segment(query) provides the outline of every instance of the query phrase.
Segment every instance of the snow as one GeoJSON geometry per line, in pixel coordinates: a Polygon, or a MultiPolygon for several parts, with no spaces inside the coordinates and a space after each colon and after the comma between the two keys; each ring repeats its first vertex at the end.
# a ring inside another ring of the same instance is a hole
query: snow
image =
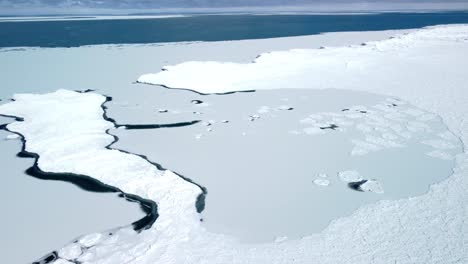
{"type": "MultiPolygon", "coordinates": [[[[0,106],[0,113],[25,117],[25,121],[11,124],[7,128],[25,135],[27,150],[41,154],[39,165],[43,170],[54,172],[64,171],[88,175],[123,190],[157,202],[160,216],[152,228],[137,234],[127,228],[120,229],[83,253],[77,260],[86,263],[244,263],[464,263],[468,256],[464,247],[467,231],[467,216],[468,156],[462,153],[456,157],[457,166],[453,175],[443,182],[433,185],[428,193],[422,196],[394,201],[382,201],[361,208],[351,215],[335,220],[323,232],[295,240],[253,245],[240,244],[230,237],[207,232],[201,225],[193,203],[201,190],[169,171],[161,172],[139,157],[104,148],[114,139],[103,132],[112,128],[112,124],[103,120],[101,106],[105,97],[90,93],[81,94],[62,90],[44,95],[16,95],[16,101],[0,106]],[[75,124],[69,120],[81,120],[75,124]]],[[[138,81],[178,88],[187,88],[206,93],[240,90],[284,88],[339,88],[371,91],[402,98],[419,107],[440,115],[450,129],[466,144],[468,140],[468,123],[466,119],[468,96],[466,89],[468,61],[468,25],[429,28],[381,42],[373,42],[363,46],[277,52],[263,55],[253,64],[205,62],[190,62],[170,67],[160,74],[142,76],[138,81]]]]}
{"type": "MultiPolygon", "coordinates": [[[[173,88],[183,88],[190,89],[203,93],[218,93],[236,91],[283,88],[336,88],[347,87],[356,89],[368,87],[373,91],[377,87],[386,87],[424,85],[432,86],[446,80],[445,73],[453,78],[447,83],[456,83],[464,79],[463,70],[463,59],[456,57],[466,45],[466,25],[457,26],[442,26],[423,29],[410,34],[400,35],[387,40],[368,42],[366,46],[361,45],[323,49],[299,49],[266,53],[261,55],[252,63],[245,64],[241,63],[206,61],[191,61],[172,66],[164,66],[165,70],[154,74],[146,74],[139,77],[137,82],[159,85],[163,85],[173,88]],[[448,63],[454,66],[443,68],[439,66],[448,63]],[[424,63],[431,60],[435,63],[424,63]],[[431,82],[437,80],[436,84],[431,82]]],[[[409,114],[419,114],[410,110],[409,114]]]]}

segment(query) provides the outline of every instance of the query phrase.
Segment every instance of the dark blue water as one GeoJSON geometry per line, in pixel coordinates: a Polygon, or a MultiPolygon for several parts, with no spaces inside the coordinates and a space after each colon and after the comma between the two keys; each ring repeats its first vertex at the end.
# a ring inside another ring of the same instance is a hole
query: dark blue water
{"type": "Polygon", "coordinates": [[[449,12],[445,13],[396,13],[361,15],[274,15],[266,16],[244,15],[227,15],[183,17],[160,19],[103,20],[77,21],[50,21],[28,22],[0,22],[0,47],[32,46],[49,47],[73,47],[85,45],[104,44],[122,44],[190,41],[211,41],[253,39],[318,34],[322,32],[362,31],[418,28],[426,26],[441,24],[468,23],[468,12],[449,12]]]}

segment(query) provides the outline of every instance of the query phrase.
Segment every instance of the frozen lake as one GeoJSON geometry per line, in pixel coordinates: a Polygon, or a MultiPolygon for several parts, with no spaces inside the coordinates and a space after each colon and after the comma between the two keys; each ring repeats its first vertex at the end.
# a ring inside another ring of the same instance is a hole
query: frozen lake
{"type": "Polygon", "coordinates": [[[182,122],[201,121],[195,124],[178,127],[150,129],[118,129],[110,132],[121,139],[114,147],[145,155],[167,168],[175,171],[207,188],[206,207],[202,214],[204,225],[212,232],[231,235],[243,242],[267,242],[286,237],[293,239],[319,232],[325,228],[331,220],[350,214],[360,206],[386,199],[397,199],[419,195],[427,192],[430,184],[441,181],[452,173],[454,155],[462,151],[461,143],[445,127],[439,117],[410,105],[398,99],[366,93],[341,90],[278,90],[204,96],[188,91],[170,90],[154,87],[159,92],[154,102],[139,104],[109,103],[109,115],[122,117],[125,125],[126,116],[140,117],[134,119],[133,125],[144,124],[149,120],[155,120],[155,124],[176,124],[182,122]],[[152,114],[141,110],[153,108],[152,114]],[[121,105],[125,110],[115,111],[121,105]]]}
{"type": "MultiPolygon", "coordinates": [[[[187,60],[227,60],[241,62],[251,61],[258,54],[272,50],[296,48],[315,48],[325,45],[358,44],[363,41],[386,38],[395,33],[393,30],[361,33],[346,33],[321,35],[279,39],[231,42],[196,43],[189,45],[184,45],[110,46],[101,46],[64,49],[59,48],[47,49],[15,50],[0,52],[0,68],[2,73],[2,86],[0,93],[1,104],[15,93],[46,93],[62,88],[75,90],[96,89],[100,93],[112,96],[114,104],[108,104],[110,114],[121,123],[145,123],[184,122],[184,117],[172,115],[154,115],[155,106],[170,97],[169,103],[180,105],[192,100],[194,94],[189,92],[161,89],[152,86],[132,84],[141,73],[153,71],[169,63],[177,63],[187,60]],[[141,105],[136,113],[131,111],[132,105],[141,105]]],[[[8,255],[3,257],[11,263],[25,263],[57,248],[80,235],[96,231],[102,231],[123,224],[129,224],[144,215],[137,204],[129,203],[113,194],[97,194],[86,192],[66,182],[44,181],[26,176],[23,172],[32,165],[33,160],[15,158],[16,153],[20,150],[20,140],[6,141],[0,140],[4,167],[9,170],[4,180],[10,188],[3,195],[7,195],[0,203],[0,208],[12,217],[0,219],[1,231],[5,238],[1,241],[9,244],[2,247],[9,248],[8,255]],[[30,219],[31,211],[40,210],[42,217],[27,225],[19,224],[17,219],[30,219]],[[114,213],[106,211],[105,215],[119,216],[106,224],[107,217],[101,219],[102,207],[110,208],[118,207],[114,213]],[[129,211],[123,216],[119,214],[129,211]]],[[[188,115],[186,121],[192,120],[193,116],[188,115]]]]}

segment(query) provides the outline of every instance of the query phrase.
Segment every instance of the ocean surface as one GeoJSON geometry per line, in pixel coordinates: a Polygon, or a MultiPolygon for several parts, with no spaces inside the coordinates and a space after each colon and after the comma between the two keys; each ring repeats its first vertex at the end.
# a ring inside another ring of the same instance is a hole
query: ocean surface
{"type": "Polygon", "coordinates": [[[318,34],[324,32],[362,31],[368,31],[417,28],[440,24],[468,23],[468,12],[440,12],[438,13],[392,13],[370,14],[302,15],[200,15],[183,17],[143,19],[88,20],[50,21],[6,22],[0,22],[0,47],[34,46],[45,47],[74,47],[86,45],[111,44],[159,43],[168,42],[197,41],[214,41],[271,38],[318,34]]]}

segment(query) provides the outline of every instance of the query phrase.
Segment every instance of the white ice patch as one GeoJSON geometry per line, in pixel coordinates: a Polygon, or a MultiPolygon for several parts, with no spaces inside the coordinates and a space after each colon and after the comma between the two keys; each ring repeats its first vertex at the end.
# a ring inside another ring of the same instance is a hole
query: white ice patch
{"type": "Polygon", "coordinates": [[[384,193],[384,190],[382,185],[379,181],[375,180],[367,180],[367,181],[359,186],[360,190],[367,192],[372,192],[380,194],[384,193]]]}
{"type": "Polygon", "coordinates": [[[76,243],[72,243],[63,248],[59,250],[58,255],[61,258],[72,260],[77,258],[82,254],[82,250],[80,245],[76,243]]]}
{"type": "Polygon", "coordinates": [[[283,106],[279,106],[278,109],[279,110],[285,111],[289,110],[293,110],[294,108],[290,106],[286,105],[281,105],[283,106]]]}
{"type": "Polygon", "coordinates": [[[348,171],[343,171],[338,173],[338,177],[344,182],[355,182],[362,181],[363,179],[359,172],[352,170],[346,170],[348,171]]]}
{"type": "Polygon", "coordinates": [[[15,140],[20,138],[20,136],[16,134],[9,134],[11,135],[7,135],[5,139],[8,140],[15,140]]]}
{"type": "Polygon", "coordinates": [[[80,239],[78,242],[84,247],[91,247],[95,245],[100,242],[103,238],[103,235],[100,233],[92,233],[94,234],[89,234],[82,237],[80,239]]]}
{"type": "Polygon", "coordinates": [[[313,183],[319,186],[328,186],[330,183],[330,181],[326,179],[316,179],[312,182],[315,182],[313,183]]]}

